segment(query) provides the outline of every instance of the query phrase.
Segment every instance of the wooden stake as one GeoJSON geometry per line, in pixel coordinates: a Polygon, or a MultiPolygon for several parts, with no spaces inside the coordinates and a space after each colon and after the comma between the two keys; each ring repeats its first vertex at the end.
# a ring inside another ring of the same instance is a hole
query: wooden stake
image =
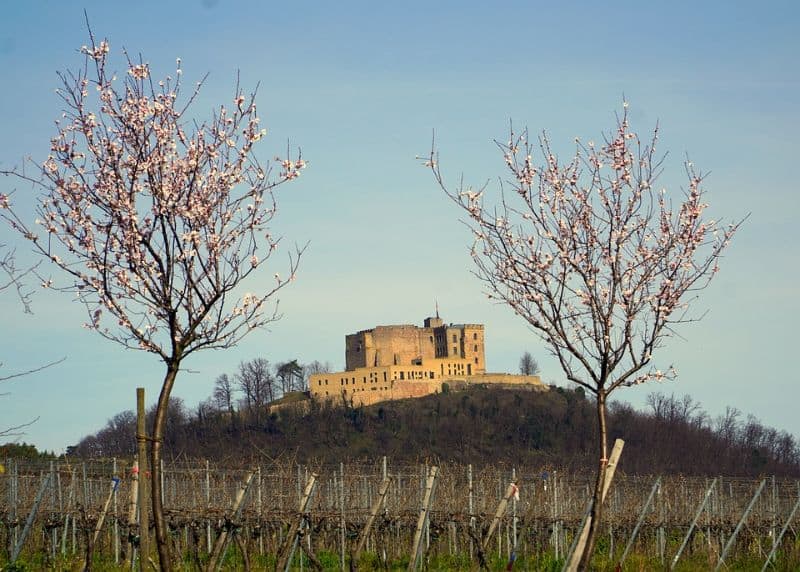
{"type": "Polygon", "coordinates": [[[114,495],[118,481],[113,478],[109,492],[100,514],[92,536],[92,544],[95,544],[104,523],[105,517],[114,495]]]}
{"type": "Polygon", "coordinates": [[[315,473],[311,473],[306,484],[304,492],[300,502],[298,515],[291,524],[283,546],[276,564],[276,571],[283,572],[289,570],[294,552],[299,542],[302,530],[306,522],[311,498],[313,494],[318,475],[315,473]]]}
{"type": "Polygon", "coordinates": [[[371,528],[378,513],[383,505],[391,481],[390,477],[386,477],[381,484],[377,497],[372,505],[369,517],[366,524],[360,534],[357,543],[355,551],[351,555],[351,562],[357,561],[366,543],[371,528]]]}
{"type": "Polygon", "coordinates": [[[49,485],[51,476],[49,473],[43,477],[40,487],[37,493],[31,510],[27,518],[22,532],[13,549],[9,562],[13,564],[18,557],[32,526],[36,514],[43,497],[45,491],[49,485]]]}
{"type": "MultiPolygon", "coordinates": [[[[207,568],[208,572],[216,572],[221,564],[223,553],[228,540],[228,532],[227,528],[223,528],[216,540],[207,568]]],[[[231,511],[230,521],[234,522],[238,520],[240,515],[244,499],[254,476],[254,472],[250,471],[247,475],[245,480],[238,492],[231,511]]]]}
{"type": "MultiPolygon", "coordinates": [[[[588,514],[577,538],[577,542],[574,549],[571,553],[564,570],[567,572],[576,572],[588,537],[589,530],[591,523],[591,514],[588,514]]],[[[605,498],[610,487],[624,444],[623,439],[617,439],[610,455],[603,484],[601,499],[601,503],[605,501],[605,498]]]]}
{"type": "Polygon", "coordinates": [[[516,481],[512,481],[508,486],[504,496],[499,503],[492,521],[488,530],[481,543],[481,547],[485,554],[485,552],[492,537],[507,509],[509,503],[516,493],[518,489],[517,488],[516,481]]]}
{"type": "Polygon", "coordinates": [[[123,539],[123,548],[125,556],[124,561],[124,568],[129,570],[132,560],[133,547],[129,542],[131,531],[135,529],[136,523],[136,514],[138,506],[138,486],[139,472],[138,461],[134,461],[132,466],[131,475],[131,484],[130,488],[127,518],[126,522],[127,526],[127,533],[123,539]]]}
{"type": "Polygon", "coordinates": [[[416,570],[421,548],[422,535],[426,527],[429,517],[429,513],[431,501],[435,487],[438,470],[438,466],[432,466],[426,480],[424,496],[422,505],[418,519],[412,549],[411,558],[407,570],[413,572],[416,570]]]}

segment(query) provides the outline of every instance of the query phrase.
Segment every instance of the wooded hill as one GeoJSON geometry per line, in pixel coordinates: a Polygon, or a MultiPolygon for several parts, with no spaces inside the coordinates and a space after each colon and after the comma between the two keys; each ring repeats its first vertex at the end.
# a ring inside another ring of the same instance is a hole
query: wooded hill
{"type": "MultiPolygon", "coordinates": [[[[474,387],[466,391],[446,392],[418,399],[387,402],[367,407],[349,407],[328,405],[306,400],[301,407],[285,407],[256,415],[233,411],[188,410],[179,399],[172,402],[165,445],[167,458],[209,458],[241,465],[251,461],[288,460],[313,464],[333,464],[341,461],[374,460],[386,454],[394,463],[427,460],[438,462],[453,461],[477,465],[500,464],[563,469],[576,471],[593,469],[596,457],[594,449],[596,431],[593,403],[580,392],[556,387],[547,392],[474,387]]],[[[770,475],[800,477],[800,451],[793,435],[761,425],[753,416],[745,418],[734,409],[713,420],[690,398],[656,394],[650,397],[648,411],[639,411],[626,404],[613,403],[609,411],[610,439],[621,437],[627,442],[619,469],[631,474],[676,474],[746,476],[770,475]]],[[[134,451],[135,415],[129,411],[114,416],[103,430],[82,440],[69,453],[87,457],[132,456],[134,451]]]]}

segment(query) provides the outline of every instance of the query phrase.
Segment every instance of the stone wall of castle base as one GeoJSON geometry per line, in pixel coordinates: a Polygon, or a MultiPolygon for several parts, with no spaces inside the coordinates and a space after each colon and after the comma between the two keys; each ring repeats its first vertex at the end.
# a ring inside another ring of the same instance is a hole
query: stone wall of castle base
{"type": "MultiPolygon", "coordinates": [[[[395,381],[391,387],[384,390],[378,389],[369,389],[346,392],[344,396],[347,402],[355,406],[368,405],[391,400],[417,398],[442,392],[442,386],[447,385],[448,389],[456,391],[476,386],[484,386],[506,388],[527,388],[537,391],[544,391],[548,389],[541,381],[539,376],[527,376],[508,374],[494,374],[490,373],[450,379],[399,381],[395,381]]],[[[327,397],[327,399],[341,402],[342,395],[327,397]]]]}

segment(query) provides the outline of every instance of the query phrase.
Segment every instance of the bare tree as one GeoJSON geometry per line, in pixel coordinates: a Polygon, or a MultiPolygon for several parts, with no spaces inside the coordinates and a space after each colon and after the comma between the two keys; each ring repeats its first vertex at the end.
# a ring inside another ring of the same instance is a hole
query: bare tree
{"type": "Polygon", "coordinates": [[[216,378],[212,395],[218,409],[227,411],[231,416],[235,413],[233,408],[235,389],[234,380],[226,374],[221,374],[216,378]]]}
{"type": "Polygon", "coordinates": [[[154,521],[161,569],[172,569],[162,498],[160,468],[168,402],[183,360],[199,350],[232,347],[246,334],[278,318],[272,298],[294,275],[302,248],[289,255],[288,272],[254,294],[243,290],[242,283],[264,266],[279,244],[268,228],[277,210],[272,191],[277,184],[296,178],[306,163],[301,159],[277,159],[278,173],[256,159],[253,148],[266,132],[259,123],[254,93],[246,95],[236,82],[231,107],[219,106],[205,123],[188,113],[202,82],[186,97],[182,96],[180,59],[174,76],[155,80],[146,61],[126,55],[127,65],[119,77],[110,70],[108,41],[96,41],[90,30],[90,45],[82,47],[83,65],[77,70],[59,74],[64,111],[51,142],[51,154],[42,162],[2,173],[20,178],[41,193],[36,202],[37,222],[31,225],[6,194],[0,194],[0,216],[32,243],[37,251],[66,273],[70,281],[62,288],[76,294],[88,312],[86,327],[125,347],[153,353],[164,362],[166,370],[155,414],[151,448],[154,521]]]}
{"type": "Polygon", "coordinates": [[[236,381],[244,397],[244,401],[250,418],[259,424],[261,415],[268,403],[275,399],[275,381],[271,374],[269,362],[263,358],[257,358],[246,362],[240,362],[236,377],[236,381]]]}
{"type": "Polygon", "coordinates": [[[688,161],[685,166],[689,182],[681,197],[655,188],[664,158],[656,154],[657,130],[644,142],[629,127],[626,102],[615,130],[599,144],[577,140],[574,155],[567,163],[560,162],[545,133],[531,143],[526,132],[511,132],[507,142],[497,142],[509,172],[506,182],[501,183],[498,201],[483,201],[489,185],[475,189],[462,185],[452,190],[445,185],[435,146],[426,160],[441,188],[464,210],[475,238],[471,253],[478,277],[483,281],[490,297],[508,305],[529,324],[557,358],[568,380],[588,390],[596,399],[599,462],[588,541],[580,563],[581,569],[588,569],[602,512],[601,494],[608,459],[607,398],[617,388],[673,377],[672,368],[655,369],[651,366],[653,355],[678,324],[695,320],[688,307],[717,271],[718,260],[738,226],[703,218],[706,207],[702,174],[688,161]],[[541,152],[541,165],[533,158],[541,152]]]}
{"type": "Polygon", "coordinates": [[[525,375],[538,375],[540,372],[540,368],[538,363],[533,357],[530,352],[526,351],[520,358],[519,367],[520,374],[525,375]]]}

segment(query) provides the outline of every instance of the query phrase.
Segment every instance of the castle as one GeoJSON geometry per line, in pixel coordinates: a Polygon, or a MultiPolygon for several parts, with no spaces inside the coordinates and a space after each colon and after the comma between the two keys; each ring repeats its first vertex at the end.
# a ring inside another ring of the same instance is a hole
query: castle
{"type": "Polygon", "coordinates": [[[352,405],[367,405],[388,400],[418,397],[442,391],[443,384],[457,388],[474,384],[526,386],[537,389],[546,389],[538,376],[486,372],[484,344],[484,326],[480,324],[446,324],[437,316],[425,318],[423,327],[411,325],[396,325],[380,326],[348,335],[345,339],[345,371],[341,372],[312,374],[309,378],[309,387],[312,397],[320,399],[343,399],[352,405]]]}

